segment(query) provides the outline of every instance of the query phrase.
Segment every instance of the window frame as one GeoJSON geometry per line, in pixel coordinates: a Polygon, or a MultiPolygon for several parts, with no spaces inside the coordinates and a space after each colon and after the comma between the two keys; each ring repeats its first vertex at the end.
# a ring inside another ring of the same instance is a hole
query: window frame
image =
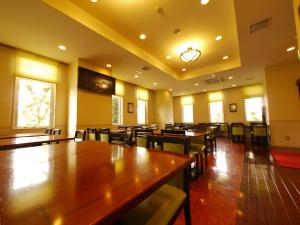
{"type": "Polygon", "coordinates": [[[13,109],[13,114],[12,129],[18,130],[35,129],[41,129],[54,127],[55,123],[55,117],[56,111],[55,113],[56,107],[56,84],[54,83],[38,80],[16,76],[15,78],[14,93],[13,100],[14,98],[13,109]],[[50,111],[50,119],[49,126],[28,127],[18,127],[18,109],[19,97],[19,88],[20,80],[26,80],[36,82],[49,84],[51,88],[51,92],[50,111]]]}
{"type": "Polygon", "coordinates": [[[121,122],[117,124],[113,123],[113,122],[112,120],[112,125],[123,125],[123,96],[116,95],[112,95],[112,100],[113,102],[113,98],[117,98],[121,100],[119,104],[118,102],[120,109],[119,113],[120,119],[121,120],[117,120],[121,122]]]}
{"type": "Polygon", "coordinates": [[[185,123],[194,123],[194,105],[192,104],[185,104],[183,105],[182,106],[182,122],[185,123]],[[183,109],[187,106],[191,106],[192,112],[192,120],[190,121],[185,121],[184,118],[185,120],[184,113],[185,110],[183,109]]]}
{"type": "Polygon", "coordinates": [[[222,101],[212,101],[214,102],[209,102],[209,112],[210,122],[213,123],[224,123],[225,119],[224,106],[224,102],[222,101]],[[211,110],[211,104],[212,104],[215,103],[222,103],[222,121],[212,121],[211,110]]]}
{"type": "Polygon", "coordinates": [[[138,99],[137,102],[137,108],[136,106],[137,114],[137,124],[142,125],[144,125],[148,123],[148,101],[146,100],[138,99]],[[138,112],[139,106],[138,108],[139,103],[138,102],[140,101],[145,102],[145,123],[139,123],[139,110],[138,112]]]}
{"type": "Polygon", "coordinates": [[[264,111],[263,113],[264,101],[264,97],[262,96],[256,96],[252,97],[248,97],[244,99],[244,111],[245,121],[247,122],[251,122],[249,123],[254,122],[263,122],[263,115],[264,111]],[[261,111],[261,120],[257,121],[251,120],[247,120],[247,115],[246,100],[248,99],[252,99],[255,98],[260,98],[261,100],[262,105],[260,106],[262,106],[261,111]]]}

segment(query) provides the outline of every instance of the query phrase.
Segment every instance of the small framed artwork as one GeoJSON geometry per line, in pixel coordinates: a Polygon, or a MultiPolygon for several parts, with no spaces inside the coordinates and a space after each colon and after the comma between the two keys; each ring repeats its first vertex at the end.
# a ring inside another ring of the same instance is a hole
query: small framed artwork
{"type": "Polygon", "coordinates": [[[128,113],[133,113],[133,103],[128,103],[128,113]]]}
{"type": "Polygon", "coordinates": [[[230,112],[237,112],[237,104],[235,103],[231,103],[233,104],[229,104],[229,108],[230,112]]]}

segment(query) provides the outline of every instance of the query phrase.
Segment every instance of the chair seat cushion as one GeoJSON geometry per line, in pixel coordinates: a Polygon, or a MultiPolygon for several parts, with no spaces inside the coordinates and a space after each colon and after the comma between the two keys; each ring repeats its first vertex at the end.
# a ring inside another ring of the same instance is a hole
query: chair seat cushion
{"type": "Polygon", "coordinates": [[[181,190],[172,186],[165,184],[159,189],[142,202],[132,210],[124,216],[120,223],[120,224],[129,225],[167,225],[176,214],[183,204],[186,198],[186,194],[181,190]]]}

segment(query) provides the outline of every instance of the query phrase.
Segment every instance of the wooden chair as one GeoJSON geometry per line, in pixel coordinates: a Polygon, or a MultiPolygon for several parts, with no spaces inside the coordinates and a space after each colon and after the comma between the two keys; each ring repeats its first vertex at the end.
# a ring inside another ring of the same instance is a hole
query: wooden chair
{"type": "Polygon", "coordinates": [[[251,143],[254,144],[264,144],[268,145],[268,133],[267,124],[262,124],[258,125],[251,125],[251,143]]]}
{"type": "Polygon", "coordinates": [[[244,144],[245,140],[245,133],[244,124],[242,123],[232,123],[231,126],[231,131],[232,141],[235,142],[243,142],[244,144]]]}
{"type": "Polygon", "coordinates": [[[207,143],[207,147],[209,147],[209,151],[213,151],[216,150],[217,145],[217,141],[216,136],[217,136],[216,132],[216,128],[212,128],[208,127],[207,130],[206,135],[207,143]]]}
{"type": "Polygon", "coordinates": [[[96,140],[96,135],[97,137],[96,132],[97,134],[97,129],[95,128],[87,128],[87,132],[86,130],[87,134],[87,139],[90,140],[96,140]]]}
{"type": "Polygon", "coordinates": [[[153,135],[153,130],[151,129],[138,129],[134,131],[134,133],[136,144],[139,147],[146,147],[146,142],[148,134],[149,135],[153,135]]]}
{"type": "Polygon", "coordinates": [[[229,136],[229,124],[227,123],[221,123],[220,126],[220,135],[222,138],[224,133],[225,135],[223,136],[227,137],[225,136],[229,136]]]}
{"type": "Polygon", "coordinates": [[[53,128],[55,129],[52,129],[52,135],[60,135],[61,133],[61,129],[57,128],[53,128]]]}
{"type": "MultiPolygon", "coordinates": [[[[183,207],[185,216],[185,224],[191,224],[190,206],[189,185],[189,181],[190,169],[186,168],[182,173],[180,173],[169,182],[170,183],[163,186],[164,190],[158,190],[161,191],[168,191],[169,193],[165,193],[167,198],[163,198],[163,194],[160,198],[155,201],[160,204],[153,205],[149,205],[149,209],[145,210],[147,216],[143,218],[148,218],[142,223],[130,223],[133,224],[146,224],[150,225],[165,224],[173,224],[183,207]],[[174,205],[171,202],[173,201],[174,205]],[[170,190],[166,189],[170,188],[170,190]]],[[[189,138],[182,136],[174,136],[152,135],[148,135],[146,144],[147,148],[154,147],[155,142],[163,142],[163,151],[170,151],[185,154],[189,154],[189,138]]],[[[145,205],[141,205],[139,208],[145,209],[145,205]]]]}
{"type": "Polygon", "coordinates": [[[85,130],[76,130],[75,135],[75,141],[84,141],[85,140],[86,132],[85,130]]]}
{"type": "Polygon", "coordinates": [[[168,123],[166,124],[165,125],[165,130],[172,130],[173,128],[173,124],[168,123]]]}
{"type": "Polygon", "coordinates": [[[52,128],[46,128],[45,131],[46,134],[51,135],[52,133],[52,128]]]}
{"type": "Polygon", "coordinates": [[[204,169],[204,161],[203,156],[204,154],[205,162],[206,166],[208,166],[208,160],[207,153],[208,155],[207,146],[207,139],[206,134],[202,136],[200,136],[190,137],[190,150],[195,151],[197,151],[199,156],[200,156],[200,164],[201,168],[200,170],[201,174],[203,173],[204,169]]]}
{"type": "Polygon", "coordinates": [[[120,133],[111,133],[113,132],[109,133],[109,143],[113,144],[126,145],[132,145],[132,132],[120,133]]]}

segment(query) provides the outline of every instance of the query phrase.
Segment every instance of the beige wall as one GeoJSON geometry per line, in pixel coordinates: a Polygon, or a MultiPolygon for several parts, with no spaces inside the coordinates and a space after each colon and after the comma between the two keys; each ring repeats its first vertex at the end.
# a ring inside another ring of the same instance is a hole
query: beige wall
{"type": "Polygon", "coordinates": [[[300,101],[298,88],[296,84],[296,80],[300,78],[300,67],[299,63],[295,63],[284,65],[270,67],[266,69],[266,90],[268,98],[269,116],[270,125],[271,133],[271,144],[274,146],[284,147],[299,148],[300,146],[300,101]]]}
{"type": "MultiPolygon", "coordinates": [[[[15,73],[15,65],[16,49],[6,46],[0,45],[0,82],[1,86],[0,93],[0,103],[1,107],[0,116],[0,133],[20,132],[20,130],[12,129],[12,124],[13,112],[15,73]]],[[[59,63],[58,66],[58,79],[56,85],[56,98],[55,121],[55,127],[63,129],[63,132],[66,132],[67,128],[67,117],[68,119],[67,111],[68,111],[67,107],[68,97],[67,93],[68,85],[66,66],[67,65],[59,63]]],[[[40,131],[36,129],[34,130],[22,129],[22,132],[33,132],[40,131]]]]}
{"type": "Polygon", "coordinates": [[[293,0],[294,11],[295,21],[296,28],[297,34],[298,44],[298,48],[300,45],[300,16],[298,10],[299,5],[300,7],[300,0],[293,0]]]}
{"type": "MultiPolygon", "coordinates": [[[[262,90],[263,88],[262,83],[257,85],[253,85],[249,86],[241,87],[226,89],[219,91],[223,94],[223,98],[224,120],[226,122],[245,122],[244,99],[249,97],[262,96],[264,95],[262,90]],[[236,103],[237,105],[237,112],[229,112],[229,104],[236,103]]],[[[193,99],[194,119],[194,123],[208,122],[210,121],[209,106],[209,94],[215,92],[209,92],[207,93],[200,93],[191,95],[193,99]]],[[[173,102],[174,122],[182,122],[182,106],[181,101],[182,97],[173,97],[173,102]]]]}
{"type": "MultiPolygon", "coordinates": [[[[78,89],[77,102],[77,129],[84,129],[88,127],[112,127],[112,96],[98,94],[80,89],[78,89]]],[[[124,82],[123,83],[124,90],[123,99],[123,124],[137,124],[137,114],[136,110],[137,102],[137,97],[136,93],[138,88],[138,86],[124,82]],[[134,109],[133,113],[128,113],[127,108],[128,103],[134,103],[134,109]]],[[[111,75],[111,71],[97,66],[82,60],[79,60],[79,66],[107,75],[111,75]]],[[[153,104],[153,91],[148,90],[149,94],[148,107],[148,123],[153,123],[154,119],[153,104]]]]}
{"type": "Polygon", "coordinates": [[[154,112],[154,121],[158,124],[160,128],[164,128],[166,122],[167,123],[173,123],[173,97],[172,92],[166,91],[167,90],[162,90],[160,91],[156,91],[154,94],[154,103],[155,107],[154,112]]]}

